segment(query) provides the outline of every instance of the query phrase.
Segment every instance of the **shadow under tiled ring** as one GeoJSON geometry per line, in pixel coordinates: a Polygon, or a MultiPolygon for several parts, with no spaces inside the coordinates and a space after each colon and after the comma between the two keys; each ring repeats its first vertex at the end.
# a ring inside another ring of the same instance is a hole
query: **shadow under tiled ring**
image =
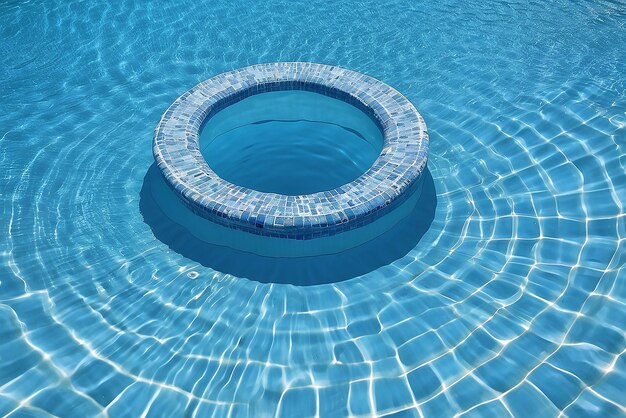
{"type": "Polygon", "coordinates": [[[291,239],[305,240],[333,235],[369,224],[400,205],[418,186],[428,159],[428,135],[424,120],[411,103],[401,94],[385,83],[360,73],[334,66],[302,62],[255,65],[218,75],[199,84],[183,94],[169,107],[156,127],[153,143],[154,158],[167,184],[193,213],[218,224],[255,234],[291,239]],[[311,91],[342,100],[355,106],[367,114],[378,126],[383,134],[383,149],[375,162],[364,174],[352,182],[334,189],[311,194],[292,196],[261,192],[232,184],[219,177],[209,166],[200,152],[200,131],[203,123],[224,108],[254,94],[281,90],[300,90],[311,91]]]}

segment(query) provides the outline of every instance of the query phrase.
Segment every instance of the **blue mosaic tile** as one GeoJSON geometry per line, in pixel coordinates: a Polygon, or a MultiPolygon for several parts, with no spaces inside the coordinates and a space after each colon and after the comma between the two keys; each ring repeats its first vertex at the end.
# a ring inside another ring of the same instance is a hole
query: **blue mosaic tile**
{"type": "Polygon", "coordinates": [[[329,236],[368,224],[398,206],[419,182],[427,164],[429,139],[425,122],[412,104],[393,88],[369,76],[338,67],[307,62],[292,62],[255,65],[221,74],[199,84],[183,94],[167,109],[156,128],[153,143],[153,154],[167,184],[194,213],[219,224],[257,234],[301,240],[329,236]],[[219,177],[208,165],[201,154],[199,146],[200,133],[203,123],[222,109],[247,97],[264,92],[294,89],[312,91],[345,101],[361,109],[375,121],[383,133],[383,149],[377,160],[361,177],[350,183],[335,189],[306,195],[292,196],[261,192],[232,184],[219,177]]]}

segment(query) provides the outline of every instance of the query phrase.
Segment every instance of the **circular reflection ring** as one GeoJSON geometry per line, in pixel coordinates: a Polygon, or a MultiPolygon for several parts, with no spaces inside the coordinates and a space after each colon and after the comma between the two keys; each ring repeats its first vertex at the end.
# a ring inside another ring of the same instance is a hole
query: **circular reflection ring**
{"type": "Polygon", "coordinates": [[[183,94],[169,107],[156,127],[153,143],[154,158],[167,184],[193,212],[218,224],[256,234],[295,239],[310,239],[332,235],[368,224],[398,206],[417,186],[426,166],[428,153],[428,135],[424,120],[411,103],[393,88],[371,77],[339,67],[305,62],[257,64],[256,65],[220,74],[199,84],[183,94]],[[209,166],[200,151],[200,131],[203,123],[224,108],[254,94],[281,90],[306,90],[343,100],[359,108],[375,121],[383,133],[383,149],[375,162],[365,173],[352,182],[331,190],[311,194],[292,196],[261,192],[232,184],[219,177],[209,166]]]}

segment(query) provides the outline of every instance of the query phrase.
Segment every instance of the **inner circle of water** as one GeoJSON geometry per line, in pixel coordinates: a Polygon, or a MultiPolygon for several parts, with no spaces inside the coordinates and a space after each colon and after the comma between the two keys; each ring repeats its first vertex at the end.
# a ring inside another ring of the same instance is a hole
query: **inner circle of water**
{"type": "Polygon", "coordinates": [[[376,123],[366,114],[346,102],[316,93],[299,90],[269,92],[251,96],[222,110],[205,122],[200,139],[200,149],[209,166],[221,178],[234,184],[263,192],[290,195],[304,195],[333,189],[354,181],[372,165],[382,149],[383,135],[376,123]]]}
{"type": "Polygon", "coordinates": [[[384,2],[225,2],[160,1],[147,5],[131,0],[112,3],[70,2],[1,2],[0,175],[0,415],[55,416],[137,415],[178,416],[361,416],[403,414],[416,417],[465,416],[619,417],[625,414],[624,388],[626,340],[625,236],[626,159],[625,9],[619,2],[530,2],[516,1],[412,3],[395,0],[384,2]],[[150,148],[153,129],[165,109],[187,88],[213,75],[254,63],[288,60],[334,63],[387,81],[417,105],[428,122],[430,137],[429,168],[438,199],[434,219],[421,240],[404,256],[376,270],[350,280],[309,287],[254,281],[204,266],[174,251],[176,241],[188,240],[169,224],[170,245],[156,238],[142,211],[142,190],[153,160],[150,148]]]}

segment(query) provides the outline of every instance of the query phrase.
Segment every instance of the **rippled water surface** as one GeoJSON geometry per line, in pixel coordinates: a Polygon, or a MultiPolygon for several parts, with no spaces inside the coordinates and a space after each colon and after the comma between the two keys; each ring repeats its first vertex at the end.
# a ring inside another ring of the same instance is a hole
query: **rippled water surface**
{"type": "Polygon", "coordinates": [[[41,2],[4,1],[0,5],[0,415],[23,416],[280,416],[288,417],[357,415],[527,417],[626,417],[626,215],[626,5],[618,1],[444,1],[431,4],[395,0],[326,2],[246,1],[123,1],[103,3],[68,0],[41,2]],[[249,280],[216,271],[179,254],[157,238],[140,212],[140,192],[152,162],[151,133],[166,107],[191,86],[218,73],[256,62],[304,60],[338,65],[369,74],[397,88],[414,103],[428,124],[431,139],[429,168],[438,200],[432,224],[412,250],[392,263],[350,280],[305,287],[249,280]]]}
{"type": "Polygon", "coordinates": [[[237,185],[264,192],[292,195],[309,194],[333,189],[354,181],[371,167],[382,150],[383,137],[379,127],[364,113],[346,102],[319,94],[305,91],[277,91],[252,96],[226,108],[207,121],[201,132],[201,152],[211,169],[223,179],[237,185]]]}

